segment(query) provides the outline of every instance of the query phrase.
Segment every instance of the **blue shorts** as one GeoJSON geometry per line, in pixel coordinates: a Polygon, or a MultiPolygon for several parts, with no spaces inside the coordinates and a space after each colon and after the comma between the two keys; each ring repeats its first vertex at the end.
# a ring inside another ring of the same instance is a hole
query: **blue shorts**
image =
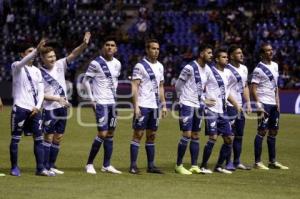
{"type": "Polygon", "coordinates": [[[30,116],[30,115],[32,111],[30,110],[25,109],[18,106],[14,105],[12,110],[11,117],[11,132],[12,136],[21,136],[23,132],[27,134],[28,135],[35,135],[33,136],[38,137],[42,136],[42,120],[41,113],[38,113],[31,117],[30,116]]]}
{"type": "Polygon", "coordinates": [[[234,107],[230,106],[227,106],[227,113],[229,117],[230,122],[232,130],[232,131],[234,134],[234,136],[243,136],[244,132],[245,122],[245,118],[243,113],[242,112],[239,116],[237,111],[234,107]]]}
{"type": "Polygon", "coordinates": [[[116,127],[117,121],[117,112],[115,104],[96,104],[96,111],[95,109],[97,127],[98,131],[114,131],[116,127]]]}
{"type": "Polygon", "coordinates": [[[230,123],[228,118],[227,113],[223,114],[213,112],[206,108],[204,112],[205,118],[205,134],[208,135],[214,135],[216,134],[224,136],[231,136],[233,135],[231,129],[230,123]]]}
{"type": "Polygon", "coordinates": [[[159,109],[139,107],[140,108],[141,116],[138,118],[133,117],[133,129],[138,130],[143,130],[147,129],[148,130],[157,131],[159,122],[159,109]]]}
{"type": "Polygon", "coordinates": [[[266,113],[264,113],[264,117],[260,119],[258,119],[258,130],[278,130],[279,128],[279,122],[280,114],[277,110],[277,106],[275,105],[273,105],[263,104],[263,107],[266,113]]]}
{"type": "Polygon", "coordinates": [[[59,108],[51,110],[44,110],[43,113],[43,129],[44,133],[51,134],[55,133],[62,134],[65,132],[67,116],[67,108],[63,107],[59,108]]]}
{"type": "Polygon", "coordinates": [[[199,132],[201,129],[202,118],[204,109],[203,108],[203,107],[198,108],[184,105],[182,104],[180,104],[179,113],[179,120],[180,130],[182,131],[186,131],[199,132]]]}

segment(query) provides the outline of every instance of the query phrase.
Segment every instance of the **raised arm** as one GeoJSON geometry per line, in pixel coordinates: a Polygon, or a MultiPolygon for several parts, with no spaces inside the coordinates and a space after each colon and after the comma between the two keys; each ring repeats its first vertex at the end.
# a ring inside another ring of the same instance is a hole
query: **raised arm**
{"type": "Polygon", "coordinates": [[[87,48],[88,45],[90,40],[91,34],[90,32],[85,32],[84,39],[83,38],[83,43],[81,44],[72,51],[67,57],[67,62],[69,63],[76,59],[83,51],[83,50],[87,48]]]}

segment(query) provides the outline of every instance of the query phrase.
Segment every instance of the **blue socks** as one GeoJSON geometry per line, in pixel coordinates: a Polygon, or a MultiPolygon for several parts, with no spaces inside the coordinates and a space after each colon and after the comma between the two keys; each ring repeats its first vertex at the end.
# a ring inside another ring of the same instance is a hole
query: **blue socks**
{"type": "Polygon", "coordinates": [[[269,161],[270,163],[274,163],[276,160],[276,137],[274,136],[270,136],[270,134],[267,138],[268,149],[269,155],[269,161]]]}
{"type": "Polygon", "coordinates": [[[96,136],[96,138],[95,138],[90,151],[88,159],[87,164],[93,164],[93,162],[100,148],[102,143],[103,143],[103,139],[99,138],[101,137],[96,136]]]}
{"type": "Polygon", "coordinates": [[[52,143],[50,150],[49,163],[50,168],[54,168],[55,167],[55,163],[59,152],[60,145],[57,143],[52,143]]]}
{"type": "Polygon", "coordinates": [[[199,139],[194,139],[192,138],[190,143],[190,147],[191,161],[191,165],[195,166],[196,165],[197,165],[198,158],[199,152],[199,139]]]}
{"type": "Polygon", "coordinates": [[[148,168],[150,168],[154,167],[154,163],[155,149],[155,144],[151,142],[147,142],[145,146],[146,151],[147,155],[148,164],[148,168]]]}
{"type": "Polygon", "coordinates": [[[140,144],[137,142],[133,140],[131,141],[130,150],[130,157],[131,163],[130,167],[137,167],[136,161],[137,161],[138,152],[140,144]]]}
{"type": "Polygon", "coordinates": [[[21,137],[22,136],[12,136],[10,146],[10,155],[11,167],[13,168],[17,166],[18,160],[18,145],[20,141],[21,137]]]}
{"type": "Polygon", "coordinates": [[[44,152],[44,166],[46,169],[50,169],[49,160],[51,145],[52,144],[44,140],[43,144],[44,152]]]}
{"type": "Polygon", "coordinates": [[[34,141],[34,151],[36,162],[37,168],[36,168],[38,172],[40,172],[45,168],[44,165],[44,151],[43,140],[43,136],[39,136],[41,137],[36,137],[34,141]]]}
{"type": "Polygon", "coordinates": [[[209,159],[212,152],[213,146],[214,148],[215,141],[213,140],[208,140],[207,144],[205,145],[203,153],[203,157],[201,167],[205,167],[205,168],[207,167],[207,163],[209,159]]]}
{"type": "Polygon", "coordinates": [[[180,140],[178,144],[177,159],[177,166],[181,165],[182,163],[183,158],[188,144],[190,140],[191,139],[183,136],[180,140]]]}
{"type": "Polygon", "coordinates": [[[223,144],[220,150],[219,157],[217,163],[217,167],[222,167],[223,164],[227,157],[230,157],[232,148],[232,145],[230,144],[223,144]]]}
{"type": "Polygon", "coordinates": [[[235,136],[237,137],[234,137],[233,144],[233,150],[234,158],[233,162],[236,166],[237,165],[240,163],[240,157],[242,149],[242,141],[243,137],[239,136],[235,136]]]}
{"type": "Polygon", "coordinates": [[[254,145],[255,159],[255,163],[257,163],[261,161],[262,145],[263,140],[263,136],[262,136],[258,134],[257,134],[255,138],[254,145]]]}
{"type": "Polygon", "coordinates": [[[108,167],[110,164],[110,162],[113,150],[113,137],[106,137],[104,140],[104,158],[103,165],[104,167],[108,167]]]}

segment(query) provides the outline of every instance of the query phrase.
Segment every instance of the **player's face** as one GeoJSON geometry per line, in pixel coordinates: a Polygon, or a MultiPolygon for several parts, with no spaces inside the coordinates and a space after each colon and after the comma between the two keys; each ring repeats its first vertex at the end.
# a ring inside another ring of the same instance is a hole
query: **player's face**
{"type": "MultiPolygon", "coordinates": [[[[26,56],[31,53],[34,49],[35,48],[31,47],[25,50],[25,51],[21,53],[21,56],[22,58],[26,56]]],[[[33,63],[33,60],[31,60],[27,63],[30,65],[34,64],[33,63]]]]}
{"type": "Polygon", "coordinates": [[[146,50],[147,55],[150,59],[157,60],[159,55],[159,44],[154,42],[150,43],[149,42],[149,46],[146,50]]]}
{"type": "Polygon", "coordinates": [[[263,47],[264,52],[263,57],[268,60],[271,61],[273,57],[273,50],[271,45],[267,45],[263,47]]]}
{"type": "Polygon", "coordinates": [[[244,56],[242,50],[240,48],[236,49],[231,55],[231,58],[232,60],[237,62],[239,63],[243,63],[244,60],[244,56]]]}
{"type": "Polygon", "coordinates": [[[114,55],[117,51],[117,47],[115,41],[107,41],[106,43],[105,41],[104,47],[103,45],[102,51],[104,55],[104,56],[113,57],[114,55]]]}
{"type": "Polygon", "coordinates": [[[223,67],[225,67],[228,63],[228,57],[227,53],[223,52],[221,52],[216,59],[217,64],[223,67]]]}
{"type": "Polygon", "coordinates": [[[213,56],[212,49],[208,48],[204,50],[203,54],[203,58],[206,63],[210,63],[212,60],[213,56]]]}
{"type": "Polygon", "coordinates": [[[46,67],[50,67],[50,68],[54,66],[54,64],[56,61],[56,55],[54,51],[51,51],[47,53],[42,56],[41,55],[42,61],[46,67]]]}

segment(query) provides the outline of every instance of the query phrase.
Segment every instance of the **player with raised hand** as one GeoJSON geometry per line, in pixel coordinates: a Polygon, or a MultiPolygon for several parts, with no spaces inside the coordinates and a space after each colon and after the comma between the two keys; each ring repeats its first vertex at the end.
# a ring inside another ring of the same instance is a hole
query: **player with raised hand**
{"type": "Polygon", "coordinates": [[[43,113],[44,141],[44,164],[46,168],[58,174],[63,174],[64,172],[57,169],[55,164],[59,152],[60,144],[63,138],[63,135],[65,131],[67,116],[67,108],[69,104],[67,97],[67,90],[66,86],[65,73],[69,63],[76,59],[87,47],[89,43],[91,35],[90,32],[86,32],[83,39],[83,42],[77,47],[67,56],[61,59],[57,60],[56,54],[54,49],[48,46],[42,48],[40,54],[42,62],[42,66],[40,69],[43,79],[45,87],[45,93],[43,107],[43,113]]]}

